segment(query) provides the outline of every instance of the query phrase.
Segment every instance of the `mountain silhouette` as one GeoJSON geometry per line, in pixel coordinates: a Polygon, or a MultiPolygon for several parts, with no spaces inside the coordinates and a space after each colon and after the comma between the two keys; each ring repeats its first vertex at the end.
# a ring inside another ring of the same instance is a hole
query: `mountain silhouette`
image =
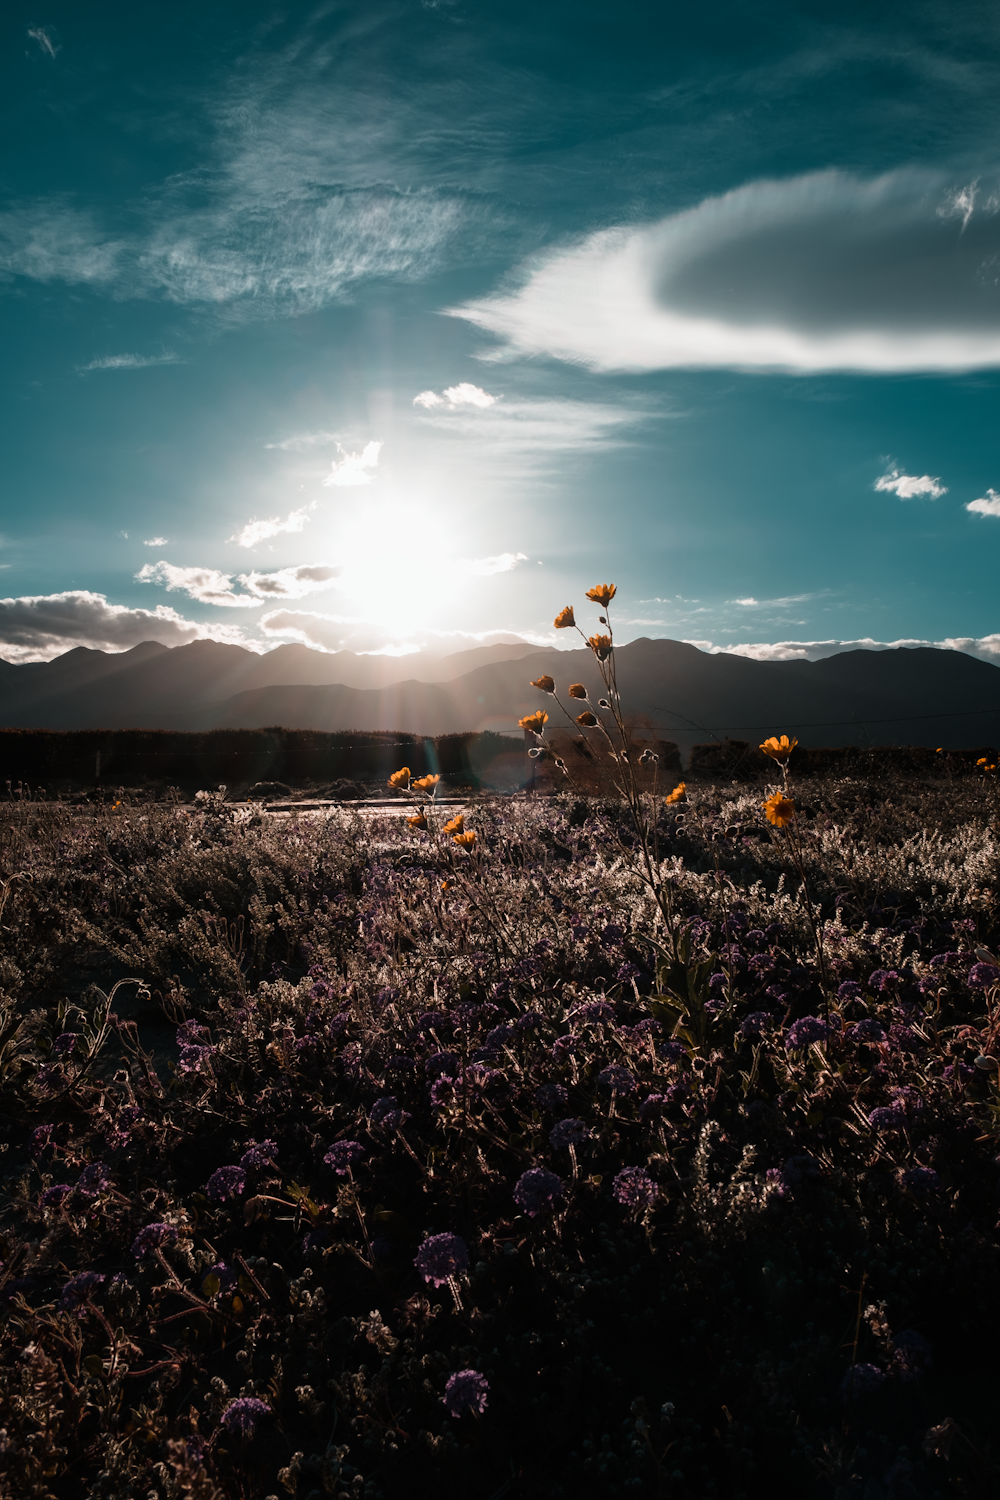
{"type": "MultiPolygon", "coordinates": [[[[530,679],[550,674],[564,697],[570,681],[584,682],[596,701],[602,690],[595,660],[590,650],[538,649],[520,641],[447,654],[380,657],[321,653],[299,645],[282,646],[262,656],[234,646],[202,641],[174,649],[148,642],[118,655],[78,648],[48,663],[0,664],[0,725],[7,727],[201,729],[282,725],[289,728],[402,730],[429,735],[475,730],[516,731],[518,718],[541,707],[548,709],[554,726],[564,722],[555,703],[530,686],[530,679]]],[[[958,749],[1000,740],[1000,668],[959,652],[928,648],[847,651],[818,661],[763,662],[728,654],[711,655],[678,641],[640,639],[616,650],[618,682],[625,710],[683,747],[728,736],[747,740],[788,732],[809,745],[914,744],[958,749]]]]}

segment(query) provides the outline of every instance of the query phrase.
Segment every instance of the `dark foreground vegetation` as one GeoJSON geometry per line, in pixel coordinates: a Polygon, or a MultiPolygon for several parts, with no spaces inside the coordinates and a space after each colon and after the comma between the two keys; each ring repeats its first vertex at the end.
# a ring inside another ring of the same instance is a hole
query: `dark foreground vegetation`
{"type": "Polygon", "coordinates": [[[781,831],[765,822],[759,789],[703,787],[657,812],[658,850],[671,895],[669,928],[627,857],[632,828],[615,805],[572,797],[478,807],[471,853],[390,813],[279,818],[225,808],[106,807],[83,819],[57,804],[0,806],[2,1175],[1,1493],[13,1497],[193,1497],[497,1500],[519,1497],[992,1497],[998,1492],[995,1361],[1000,1325],[998,1234],[998,821],[990,784],[812,778],[796,796],[807,907],[781,831]]]}

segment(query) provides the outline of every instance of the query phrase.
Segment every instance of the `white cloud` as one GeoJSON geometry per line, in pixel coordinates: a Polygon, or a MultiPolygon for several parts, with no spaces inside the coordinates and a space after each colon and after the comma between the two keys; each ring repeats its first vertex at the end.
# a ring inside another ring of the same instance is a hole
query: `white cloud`
{"type": "Polygon", "coordinates": [[[277,517],[261,520],[253,520],[245,524],[243,528],[227,539],[245,548],[252,548],[262,541],[281,533],[300,533],[308,519],[307,510],[315,507],[309,506],[292,512],[283,520],[277,517]]]}
{"type": "Polygon", "coordinates": [[[426,405],[419,422],[475,444],[477,458],[496,458],[510,475],[516,468],[548,466],[566,452],[576,453],[603,451],[623,445],[625,430],[647,420],[651,411],[638,403],[615,405],[566,399],[530,398],[501,401],[498,396],[492,406],[468,403],[455,406],[445,402],[426,405]]]}
{"type": "Polygon", "coordinates": [[[746,607],[755,607],[759,605],[759,602],[756,598],[750,597],[740,599],[736,599],[729,602],[746,607]]]}
{"type": "Polygon", "coordinates": [[[791,641],[721,645],[702,640],[691,640],[687,642],[711,654],[734,654],[762,661],[806,660],[815,661],[847,651],[859,650],[878,651],[899,648],[933,647],[961,652],[1000,665],[1000,633],[979,638],[959,637],[929,640],[911,638],[885,642],[867,638],[853,640],[791,641]]]}
{"type": "Polygon", "coordinates": [[[454,409],[461,407],[472,407],[486,410],[503,397],[491,395],[481,388],[466,382],[445,389],[440,395],[432,390],[423,391],[414,398],[413,405],[431,409],[444,406],[454,409]]]}
{"type": "Polygon", "coordinates": [[[53,60],[61,49],[55,42],[51,30],[43,27],[29,27],[26,35],[36,41],[43,53],[53,60]]]}
{"type": "Polygon", "coordinates": [[[513,570],[521,562],[528,560],[526,554],[506,552],[501,554],[470,561],[467,565],[468,571],[477,576],[489,576],[513,570]]]}
{"type": "Polygon", "coordinates": [[[138,369],[181,362],[179,356],[174,353],[164,353],[153,357],[127,353],[94,358],[90,363],[77,367],[80,373],[104,370],[138,369]]]}
{"type": "Polygon", "coordinates": [[[625,226],[594,232],[575,245],[542,255],[526,268],[520,286],[448,311],[497,335],[514,354],[544,354],[599,370],[636,371],[682,367],[864,371],[961,370],[1000,365],[1000,216],[957,190],[939,172],[906,169],[868,181],[834,170],[781,181],[758,181],[646,226],[625,226]]]}
{"type": "Polygon", "coordinates": [[[281,441],[264,445],[266,450],[300,451],[313,446],[322,445],[337,444],[337,439],[335,434],[323,431],[315,433],[298,434],[281,441]]]}
{"type": "Polygon", "coordinates": [[[12,208],[0,214],[0,273],[22,276],[45,283],[58,280],[74,284],[100,285],[112,282],[121,272],[124,244],[101,233],[91,216],[57,200],[12,208]]]}
{"type": "Polygon", "coordinates": [[[171,608],[161,605],[152,611],[111,604],[104,595],[87,591],[68,591],[46,596],[27,596],[0,600],[0,655],[9,662],[47,661],[77,646],[114,652],[123,651],[148,640],[168,646],[184,645],[199,639],[217,640],[259,649],[234,628],[206,625],[186,620],[171,608]]]}
{"type": "Polygon", "coordinates": [[[323,480],[324,487],[351,487],[371,484],[372,480],[370,471],[377,467],[380,450],[383,445],[381,441],[370,441],[360,453],[347,453],[338,441],[337,447],[342,458],[333,461],[331,473],[323,480]]]}
{"type": "Polygon", "coordinates": [[[156,563],[144,565],[135,576],[139,582],[160,584],[172,592],[183,592],[199,602],[222,607],[251,608],[276,599],[295,598],[326,589],[341,571],[338,567],[327,565],[305,565],[285,568],[269,573],[251,572],[237,575],[235,582],[242,586],[244,593],[236,592],[232,576],[212,568],[174,566],[163,559],[156,563]]]}
{"type": "Polygon", "coordinates": [[[969,502],[965,507],[968,511],[984,515],[1000,516],[1000,493],[989,487],[985,496],[969,502]]]}
{"type": "Polygon", "coordinates": [[[291,638],[325,652],[348,650],[361,654],[366,653],[399,656],[425,650],[439,654],[447,654],[481,645],[526,641],[540,646],[552,644],[548,637],[529,632],[495,629],[477,632],[421,630],[401,638],[380,622],[361,617],[299,610],[277,610],[263,616],[258,623],[265,636],[291,638]]]}
{"type": "MultiPolygon", "coordinates": [[[[149,547],[160,547],[168,544],[167,543],[168,539],[164,537],[155,537],[150,539],[144,540],[143,545],[149,547]]],[[[127,535],[127,533],[123,533],[123,535],[127,535]]]]}
{"type": "Polygon", "coordinates": [[[929,475],[915,476],[903,474],[897,468],[878,478],[874,487],[876,491],[895,493],[902,501],[926,495],[934,500],[947,493],[947,488],[941,484],[939,478],[933,478],[929,475]]]}

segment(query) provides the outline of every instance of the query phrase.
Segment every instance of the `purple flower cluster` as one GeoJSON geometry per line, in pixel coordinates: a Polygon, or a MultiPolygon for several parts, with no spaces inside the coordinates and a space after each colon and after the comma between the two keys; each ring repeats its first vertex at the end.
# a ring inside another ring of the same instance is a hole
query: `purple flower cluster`
{"type": "Polygon", "coordinates": [[[69,1056],[74,1051],[78,1038],[78,1033],[66,1032],[55,1038],[51,1048],[51,1057],[57,1057],[69,1056]]]}
{"type": "Polygon", "coordinates": [[[841,1391],[845,1399],[858,1400],[868,1399],[878,1393],[886,1379],[885,1372],[875,1365],[868,1363],[858,1363],[845,1375],[841,1387],[841,1391]]]}
{"type": "Polygon", "coordinates": [[[226,1165],[217,1169],[208,1180],[207,1191],[210,1202],[223,1203],[234,1197],[242,1195],[245,1187],[246,1173],[242,1167],[234,1165],[226,1165]]]}
{"type": "Polygon", "coordinates": [[[68,1195],[72,1193],[73,1189],[70,1184],[53,1184],[42,1193],[40,1205],[44,1208],[54,1208],[59,1206],[68,1195]]]}
{"type": "Polygon", "coordinates": [[[549,1083],[538,1088],[535,1093],[535,1099],[538,1104],[553,1113],[564,1108],[568,1101],[568,1092],[563,1085],[556,1083],[549,1083]]]}
{"type": "Polygon", "coordinates": [[[881,1024],[878,1020],[869,1017],[858,1022],[849,1028],[846,1034],[850,1041],[880,1044],[886,1042],[886,1034],[881,1024]]]}
{"type": "Polygon", "coordinates": [[[251,1142],[248,1148],[241,1158],[240,1167],[245,1171],[262,1171],[277,1165],[277,1143],[269,1138],[261,1142],[251,1142]]]}
{"type": "Polygon", "coordinates": [[[95,1197],[101,1191],[111,1185],[112,1181],[107,1168],[103,1162],[98,1161],[88,1165],[82,1172],[76,1186],[79,1193],[84,1197],[89,1199],[95,1197]]]}
{"type": "Polygon", "coordinates": [[[971,967],[968,979],[969,985],[974,988],[987,988],[1000,981],[1000,968],[993,964],[986,962],[978,962],[971,967]]]}
{"type": "Polygon", "coordinates": [[[557,1123],[550,1132],[549,1139],[552,1146],[556,1149],[564,1149],[570,1146],[580,1144],[589,1139],[590,1132],[584,1122],[575,1118],[567,1118],[557,1123]]]}
{"type": "Polygon", "coordinates": [[[636,1209],[650,1207],[659,1196],[659,1190],[656,1184],[644,1169],[637,1167],[626,1167],[615,1176],[613,1184],[613,1195],[618,1203],[629,1208],[636,1209]]]}
{"type": "Polygon", "coordinates": [[[427,1282],[437,1287],[444,1285],[456,1276],[463,1274],[468,1270],[469,1262],[468,1251],[464,1241],[458,1236],[447,1232],[428,1237],[421,1246],[414,1260],[414,1264],[427,1282]]]}
{"type": "Polygon", "coordinates": [[[391,1095],[379,1098],[373,1104],[370,1111],[369,1122],[372,1128],[388,1133],[397,1132],[411,1115],[399,1107],[396,1097],[391,1095]]]}
{"type": "Polygon", "coordinates": [[[598,1081],[604,1088],[620,1094],[629,1094],[635,1091],[637,1084],[634,1075],[626,1068],[616,1065],[612,1065],[602,1070],[598,1075],[598,1081]]]}
{"type": "Polygon", "coordinates": [[[827,1023],[822,1019],[811,1015],[799,1019],[790,1026],[785,1037],[784,1046],[787,1051],[798,1050],[827,1039],[828,1031],[827,1023]]]}
{"type": "Polygon", "coordinates": [[[519,1207],[531,1217],[551,1210],[563,1197],[564,1185],[559,1177],[543,1168],[531,1168],[522,1175],[515,1186],[513,1196],[519,1207]]]}
{"type": "Polygon", "coordinates": [[[489,1388],[489,1383],[481,1373],[472,1369],[467,1369],[452,1374],[447,1382],[443,1401],[450,1415],[455,1419],[468,1414],[481,1415],[486,1408],[489,1388]]]}
{"type": "Polygon", "coordinates": [[[106,1279],[104,1275],[92,1272],[81,1272],[70,1278],[64,1286],[58,1304],[58,1310],[74,1313],[80,1318],[86,1314],[83,1304],[89,1300],[92,1294],[106,1279]]]}
{"type": "Polygon", "coordinates": [[[265,1402],[253,1397],[240,1397],[230,1403],[222,1413],[221,1422],[228,1433],[245,1438],[252,1436],[260,1419],[270,1413],[271,1409],[265,1402]]]}
{"type": "Polygon", "coordinates": [[[143,1228],[132,1243],[132,1253],[137,1258],[143,1258],[155,1250],[177,1243],[178,1231],[175,1226],[167,1223],[153,1223],[143,1228]]]}
{"type": "Polygon", "coordinates": [[[338,1176],[343,1176],[349,1175],[352,1165],[362,1159],[365,1155],[364,1147],[358,1142],[348,1140],[336,1142],[323,1157],[324,1163],[332,1167],[338,1176]]]}

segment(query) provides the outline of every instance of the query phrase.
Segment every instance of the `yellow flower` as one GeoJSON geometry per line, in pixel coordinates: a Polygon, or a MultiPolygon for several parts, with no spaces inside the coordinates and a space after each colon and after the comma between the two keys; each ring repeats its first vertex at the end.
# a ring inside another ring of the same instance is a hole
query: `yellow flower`
{"type": "Polygon", "coordinates": [[[423,811],[418,811],[415,815],[407,819],[407,822],[410,827],[419,830],[427,829],[427,821],[423,811]]]}
{"type": "Polygon", "coordinates": [[[680,782],[665,799],[666,804],[674,804],[682,800],[686,791],[686,783],[680,782]]]}
{"type": "Polygon", "coordinates": [[[606,608],[615,596],[616,592],[616,586],[612,584],[603,584],[586,591],[586,598],[606,608]]]}
{"type": "Polygon", "coordinates": [[[445,893],[451,889],[451,882],[446,880],[441,883],[440,890],[441,888],[442,893],[445,893]]]}
{"type": "Polygon", "coordinates": [[[417,780],[412,783],[412,788],[422,791],[431,791],[436,787],[441,778],[439,774],[428,774],[417,780]]]}
{"type": "Polygon", "coordinates": [[[758,747],[768,756],[780,764],[785,764],[798,743],[797,739],[790,739],[786,734],[779,737],[772,736],[758,747]]]}
{"type": "Polygon", "coordinates": [[[554,621],[554,627],[558,629],[574,627],[576,623],[573,606],[569,604],[558,614],[554,621]]]}
{"type": "Polygon", "coordinates": [[[543,728],[549,717],[546,712],[540,710],[519,720],[519,725],[522,729],[539,735],[543,734],[543,728]]]}
{"type": "Polygon", "coordinates": [[[476,841],[476,833],[472,830],[468,830],[457,834],[453,836],[453,841],[462,847],[471,850],[476,841]]]}
{"type": "Polygon", "coordinates": [[[598,634],[588,638],[588,644],[600,661],[607,660],[613,648],[611,636],[598,634]]]}
{"type": "Polygon", "coordinates": [[[459,814],[444,825],[443,832],[446,835],[450,835],[454,836],[462,833],[464,829],[464,816],[459,814]]]}
{"type": "Polygon", "coordinates": [[[585,700],[588,696],[587,690],[583,684],[577,683],[569,685],[568,692],[570,697],[585,700]]]}
{"type": "Polygon", "coordinates": [[[780,828],[787,826],[793,819],[796,811],[794,803],[779,792],[775,792],[763,805],[768,821],[773,825],[780,828]]]}
{"type": "Polygon", "coordinates": [[[530,685],[546,693],[553,693],[555,685],[554,680],[551,676],[544,674],[538,678],[540,679],[532,680],[530,685]]]}
{"type": "Polygon", "coordinates": [[[409,767],[405,767],[400,770],[390,775],[388,784],[395,789],[406,787],[409,783],[411,773],[409,767]]]}
{"type": "Polygon", "coordinates": [[[596,726],[598,721],[595,715],[591,711],[586,711],[577,717],[576,722],[583,727],[588,728],[596,726]]]}

